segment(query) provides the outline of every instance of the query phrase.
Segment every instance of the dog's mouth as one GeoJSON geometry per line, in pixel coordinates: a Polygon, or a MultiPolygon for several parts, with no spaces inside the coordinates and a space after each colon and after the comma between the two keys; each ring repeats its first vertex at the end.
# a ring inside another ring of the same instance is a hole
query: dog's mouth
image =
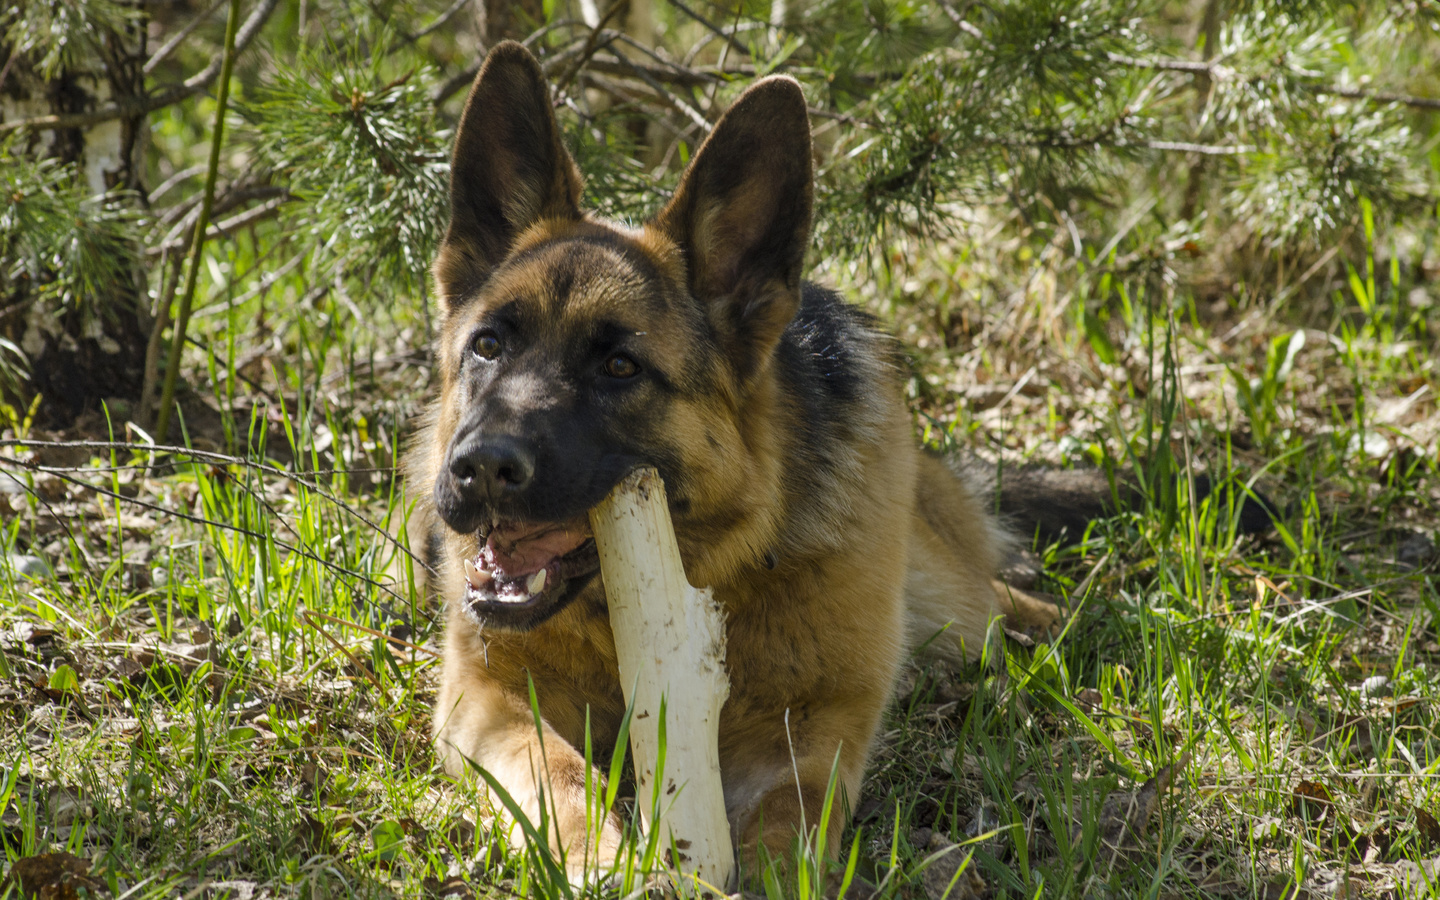
{"type": "Polygon", "coordinates": [[[572,581],[598,571],[599,559],[586,514],[570,520],[556,523],[501,522],[479,533],[481,548],[475,557],[465,559],[463,564],[466,582],[465,601],[473,612],[488,618],[524,613],[547,613],[557,611],[562,602],[571,599],[574,592],[566,590],[572,581]]]}

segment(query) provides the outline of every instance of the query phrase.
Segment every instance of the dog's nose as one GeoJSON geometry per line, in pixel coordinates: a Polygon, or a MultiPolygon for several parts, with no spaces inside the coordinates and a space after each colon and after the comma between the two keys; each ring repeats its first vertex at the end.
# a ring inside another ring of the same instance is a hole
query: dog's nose
{"type": "Polygon", "coordinates": [[[511,438],[501,436],[471,439],[456,449],[449,462],[449,470],[457,490],[473,499],[497,500],[506,495],[516,493],[528,487],[533,478],[535,467],[534,455],[519,442],[511,438]]]}

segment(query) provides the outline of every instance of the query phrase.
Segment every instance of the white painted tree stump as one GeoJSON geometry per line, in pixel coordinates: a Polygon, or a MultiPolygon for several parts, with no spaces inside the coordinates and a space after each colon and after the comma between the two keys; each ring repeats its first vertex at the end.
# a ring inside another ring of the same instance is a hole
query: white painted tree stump
{"type": "Polygon", "coordinates": [[[695,589],[686,580],[661,478],[653,468],[643,468],[626,477],[590,514],[614,635],[622,688],[633,711],[629,736],[636,770],[637,802],[647,834],[658,834],[664,855],[673,845],[679,856],[671,861],[679,872],[719,890],[728,887],[735,864],[720,775],[717,740],[721,709],[730,691],[724,663],[725,639],[723,615],[710,589],[695,589]],[[662,698],[665,708],[665,760],[660,779],[655,778],[660,746],[662,698]]]}

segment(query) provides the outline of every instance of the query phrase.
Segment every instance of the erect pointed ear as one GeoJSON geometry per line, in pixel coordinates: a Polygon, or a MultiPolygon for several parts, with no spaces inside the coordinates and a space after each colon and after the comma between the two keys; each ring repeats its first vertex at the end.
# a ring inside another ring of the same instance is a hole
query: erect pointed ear
{"type": "Polygon", "coordinates": [[[813,200],[811,145],[806,102],[798,82],[788,77],[773,75],[754,84],[731,106],[702,145],[669,204],[659,214],[653,223],[681,247],[687,260],[691,292],[706,306],[712,326],[728,349],[742,381],[747,381],[768,362],[776,342],[798,309],[802,268],[809,237],[813,200]]]}
{"type": "Polygon", "coordinates": [[[451,218],[433,269],[446,307],[482,283],[509,252],[517,235],[541,218],[578,218],[582,182],[576,166],[562,144],[543,73],[534,57],[520,43],[505,41],[491,49],[471,89],[456,137],[451,172],[451,218]]]}

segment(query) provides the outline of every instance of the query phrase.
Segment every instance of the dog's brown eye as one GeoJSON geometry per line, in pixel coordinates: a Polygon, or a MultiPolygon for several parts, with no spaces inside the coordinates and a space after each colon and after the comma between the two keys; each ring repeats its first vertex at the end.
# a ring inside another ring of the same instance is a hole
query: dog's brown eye
{"type": "Polygon", "coordinates": [[[616,353],[607,358],[603,367],[604,373],[611,378],[620,379],[628,379],[634,377],[639,371],[639,366],[630,356],[616,353]]]}
{"type": "Polygon", "coordinates": [[[485,360],[494,360],[500,355],[501,345],[499,338],[492,332],[487,331],[479,333],[473,340],[471,347],[473,354],[485,360]]]}

